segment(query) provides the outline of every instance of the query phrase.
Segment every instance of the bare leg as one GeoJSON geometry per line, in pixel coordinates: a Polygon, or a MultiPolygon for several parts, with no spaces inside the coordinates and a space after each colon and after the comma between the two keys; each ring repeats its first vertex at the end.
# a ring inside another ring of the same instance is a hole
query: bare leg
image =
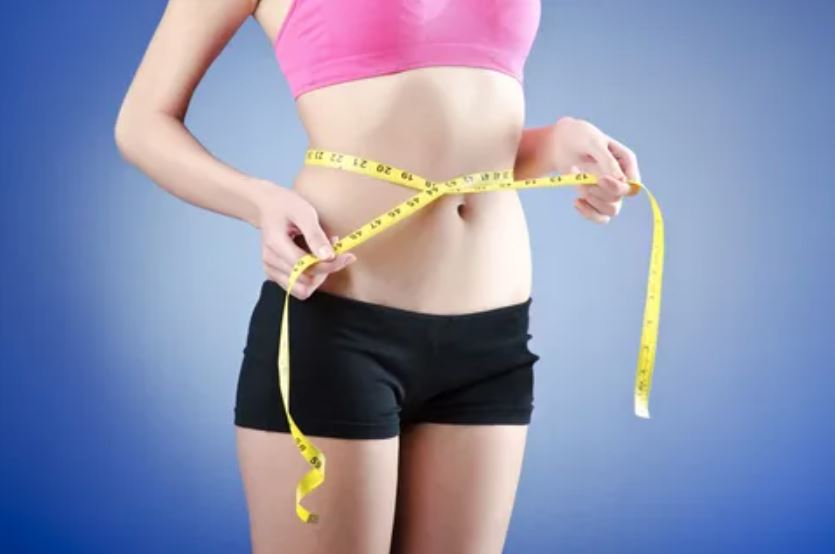
{"type": "Polygon", "coordinates": [[[521,471],[528,425],[471,425],[420,423],[404,430],[401,436],[400,475],[392,553],[403,554],[444,553],[467,554],[501,554],[504,544],[521,471]]]}
{"type": "Polygon", "coordinates": [[[397,487],[398,439],[360,440],[309,436],[327,456],[327,472],[324,484],[304,498],[303,503],[310,510],[321,515],[317,524],[304,524],[295,514],[295,490],[297,482],[310,468],[300,456],[290,434],[265,431],[236,426],[238,457],[248,507],[253,554],[295,553],[300,554],[326,553],[331,554],[352,553],[389,554],[397,487]]]}

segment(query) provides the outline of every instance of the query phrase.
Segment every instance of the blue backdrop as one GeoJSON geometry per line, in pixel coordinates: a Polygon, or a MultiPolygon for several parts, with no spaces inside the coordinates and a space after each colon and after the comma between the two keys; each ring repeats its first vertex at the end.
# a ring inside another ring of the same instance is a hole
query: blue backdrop
{"type": "MultiPolygon", "coordinates": [[[[650,421],[632,415],[632,390],[647,274],[652,220],[647,195],[626,199],[622,213],[607,226],[594,225],[573,211],[571,189],[525,191],[535,265],[531,348],[542,356],[536,372],[536,409],[506,552],[835,552],[833,289],[833,162],[835,13],[824,1],[543,2],[541,28],[526,69],[528,126],[545,125],[564,113],[588,119],[638,152],[644,181],[659,199],[666,222],[667,256],[650,421]]],[[[88,1],[15,3],[6,6],[0,32],[2,213],[2,379],[0,383],[0,552],[249,552],[247,521],[234,447],[233,400],[247,320],[262,279],[257,230],[175,199],[121,160],[112,137],[117,109],[165,3],[88,1]]],[[[250,19],[212,67],[194,97],[186,124],[216,156],[243,170],[287,185],[298,168],[306,144],[289,92],[260,27],[250,19]]]]}

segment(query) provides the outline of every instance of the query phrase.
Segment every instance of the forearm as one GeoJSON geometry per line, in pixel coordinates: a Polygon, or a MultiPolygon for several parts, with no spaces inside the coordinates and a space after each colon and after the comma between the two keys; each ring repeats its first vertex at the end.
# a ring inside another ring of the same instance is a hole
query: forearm
{"type": "Polygon", "coordinates": [[[266,188],[276,186],[268,182],[245,174],[216,158],[203,147],[179,119],[162,113],[141,115],[141,120],[124,116],[119,118],[115,130],[116,143],[123,157],[138,168],[157,184],[175,196],[194,205],[247,222],[256,228],[260,228],[259,201],[266,188]]]}
{"type": "Polygon", "coordinates": [[[554,124],[541,127],[524,128],[518,147],[514,170],[514,179],[525,179],[545,176],[557,170],[553,153],[554,124]]]}

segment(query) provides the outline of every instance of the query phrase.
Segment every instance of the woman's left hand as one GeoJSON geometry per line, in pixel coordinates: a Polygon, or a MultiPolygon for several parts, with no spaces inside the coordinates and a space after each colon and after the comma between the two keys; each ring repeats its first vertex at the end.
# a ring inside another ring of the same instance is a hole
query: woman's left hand
{"type": "Polygon", "coordinates": [[[605,224],[620,212],[624,196],[631,196],[639,193],[639,188],[628,184],[626,180],[640,182],[640,176],[636,156],[630,149],[607,135],[587,121],[570,117],[563,117],[552,126],[551,141],[548,151],[552,156],[554,169],[561,174],[570,173],[588,173],[596,176],[599,183],[592,185],[578,185],[574,206],[581,215],[594,222],[605,224]]]}

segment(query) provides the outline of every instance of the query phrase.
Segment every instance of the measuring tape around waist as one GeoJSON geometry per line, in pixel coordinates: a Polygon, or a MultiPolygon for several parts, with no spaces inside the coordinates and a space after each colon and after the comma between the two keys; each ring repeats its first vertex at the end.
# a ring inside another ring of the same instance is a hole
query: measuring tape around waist
{"type": "MultiPolygon", "coordinates": [[[[550,176],[520,180],[513,180],[513,170],[476,172],[448,180],[434,182],[400,168],[361,157],[326,150],[310,148],[306,151],[305,164],[339,169],[364,175],[415,189],[419,192],[345,236],[332,246],[336,254],[348,251],[416,212],[446,194],[477,193],[500,190],[587,185],[598,184],[595,175],[584,173],[550,176]]],[[[654,223],[653,228],[648,281],[634,389],[634,410],[638,417],[649,418],[648,405],[655,359],[659,317],[664,250],[664,232],[661,211],[652,193],[641,182],[629,181],[631,188],[629,196],[635,196],[642,189],[646,191],[650,201],[654,223]]],[[[289,277],[282,317],[277,364],[280,390],[290,430],[299,451],[312,468],[300,479],[296,488],[296,514],[305,523],[317,523],[320,517],[301,506],[301,499],[325,482],[326,457],[301,431],[295,423],[289,411],[290,388],[289,371],[290,357],[288,315],[290,292],[299,276],[307,269],[322,260],[312,254],[306,254],[295,263],[289,277]]]]}

